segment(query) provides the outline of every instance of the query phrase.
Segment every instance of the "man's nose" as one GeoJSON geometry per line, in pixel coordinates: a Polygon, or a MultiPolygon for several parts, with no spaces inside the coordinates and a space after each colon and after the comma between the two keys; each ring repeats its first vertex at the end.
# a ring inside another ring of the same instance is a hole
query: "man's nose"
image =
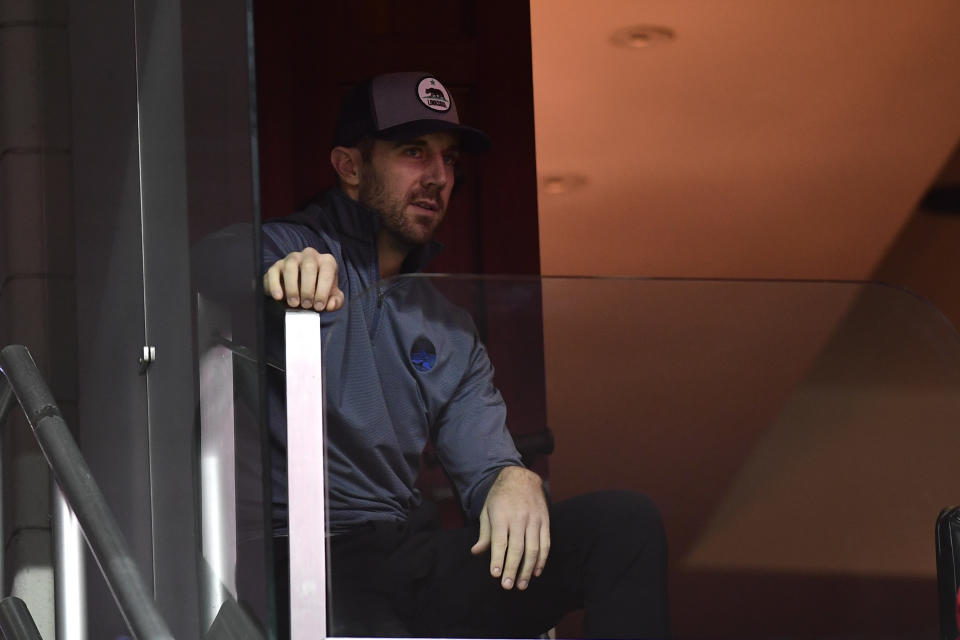
{"type": "Polygon", "coordinates": [[[427,165],[422,176],[422,183],[426,186],[437,186],[442,188],[446,185],[448,177],[447,174],[447,168],[444,159],[443,154],[432,154],[428,160],[427,165]]]}

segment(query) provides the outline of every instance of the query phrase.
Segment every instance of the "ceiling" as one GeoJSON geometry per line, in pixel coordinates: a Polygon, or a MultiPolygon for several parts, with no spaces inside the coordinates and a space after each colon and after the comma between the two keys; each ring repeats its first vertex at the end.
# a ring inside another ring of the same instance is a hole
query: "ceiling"
{"type": "Polygon", "coordinates": [[[544,274],[862,279],[871,274],[960,140],[960,3],[955,0],[795,0],[791,2],[764,0],[531,0],[533,67],[538,171],[541,182],[559,174],[584,178],[560,195],[540,188],[541,270],[544,274]],[[661,25],[675,31],[676,39],[666,44],[635,49],[612,46],[611,38],[618,29],[639,24],[661,25]]]}

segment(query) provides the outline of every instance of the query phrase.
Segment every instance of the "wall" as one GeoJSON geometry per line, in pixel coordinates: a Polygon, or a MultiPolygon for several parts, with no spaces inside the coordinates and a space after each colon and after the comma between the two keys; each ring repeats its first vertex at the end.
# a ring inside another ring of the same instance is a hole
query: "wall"
{"type": "MultiPolygon", "coordinates": [[[[19,2],[6,0],[0,3],[0,345],[17,343],[27,345],[48,382],[68,422],[75,424],[77,412],[73,227],[71,181],[70,99],[68,94],[67,15],[65,3],[54,1],[19,2]]],[[[45,637],[53,637],[53,616],[48,471],[21,412],[14,410],[4,432],[3,451],[5,592],[24,598],[45,637]]]]}

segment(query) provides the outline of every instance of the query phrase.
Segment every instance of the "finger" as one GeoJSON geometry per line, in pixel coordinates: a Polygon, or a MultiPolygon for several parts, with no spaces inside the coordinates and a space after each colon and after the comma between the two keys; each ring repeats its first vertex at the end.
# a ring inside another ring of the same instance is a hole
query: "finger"
{"type": "Polygon", "coordinates": [[[539,559],[540,539],[540,527],[538,522],[530,522],[526,528],[524,542],[523,562],[517,580],[517,588],[524,591],[528,585],[539,559]]]}
{"type": "Polygon", "coordinates": [[[295,307],[299,306],[299,274],[300,254],[295,252],[288,255],[284,260],[282,266],[282,274],[284,291],[287,301],[288,306],[295,307]]]}
{"type": "Polygon", "coordinates": [[[300,306],[305,309],[313,308],[317,293],[317,286],[318,268],[317,261],[311,256],[305,256],[300,265],[299,273],[300,281],[300,306]]]}
{"type": "Polygon", "coordinates": [[[491,541],[490,545],[491,551],[490,568],[490,572],[493,577],[499,577],[503,574],[505,565],[505,555],[507,551],[508,536],[505,524],[499,523],[491,522],[491,541]]]}
{"type": "Polygon", "coordinates": [[[330,312],[339,309],[343,307],[345,303],[345,295],[335,283],[326,307],[330,312]]]}
{"type": "Polygon", "coordinates": [[[264,274],[263,281],[265,293],[275,300],[279,301],[283,299],[283,291],[280,280],[281,269],[279,260],[264,274]]]}
{"type": "Polygon", "coordinates": [[[489,519],[487,515],[485,507],[480,516],[480,526],[478,540],[471,549],[471,554],[478,555],[487,550],[490,546],[490,528],[489,519]]]}
{"type": "Polygon", "coordinates": [[[336,260],[331,256],[323,256],[318,260],[319,268],[319,272],[317,276],[315,306],[316,311],[320,311],[329,306],[330,298],[334,289],[339,290],[337,287],[337,275],[338,273],[336,260]]]}
{"type": "Polygon", "coordinates": [[[503,589],[511,589],[514,584],[520,564],[524,554],[524,531],[525,527],[513,529],[510,533],[505,562],[501,582],[503,589]]]}
{"type": "Polygon", "coordinates": [[[542,574],[549,554],[551,541],[550,534],[549,521],[546,521],[541,524],[539,536],[540,540],[538,559],[537,564],[534,570],[534,575],[538,577],[542,574]]]}

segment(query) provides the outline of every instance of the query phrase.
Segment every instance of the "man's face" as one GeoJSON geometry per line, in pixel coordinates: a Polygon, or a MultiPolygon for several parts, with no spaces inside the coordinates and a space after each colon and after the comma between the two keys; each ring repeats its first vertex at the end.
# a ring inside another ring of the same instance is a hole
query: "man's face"
{"type": "Polygon", "coordinates": [[[450,133],[430,133],[414,139],[398,142],[376,140],[369,161],[363,163],[358,198],[360,203],[380,213],[382,227],[404,246],[422,245],[430,241],[446,210],[454,182],[454,169],[459,154],[457,136],[450,133]]]}

